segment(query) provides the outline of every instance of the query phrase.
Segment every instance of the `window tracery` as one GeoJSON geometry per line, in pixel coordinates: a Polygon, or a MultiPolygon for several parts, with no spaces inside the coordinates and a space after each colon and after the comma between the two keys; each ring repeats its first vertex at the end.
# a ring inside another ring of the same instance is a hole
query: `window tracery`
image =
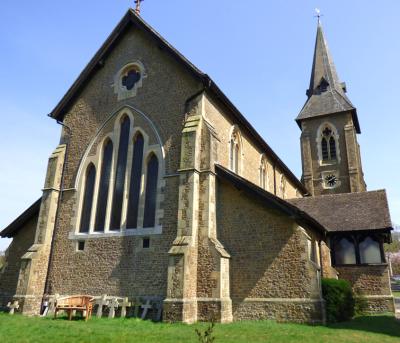
{"type": "Polygon", "coordinates": [[[321,164],[331,164],[340,163],[339,144],[338,138],[339,138],[336,128],[330,123],[323,123],[319,128],[317,134],[317,140],[316,138],[317,143],[319,159],[321,164]]]}
{"type": "Polygon", "coordinates": [[[87,152],[82,164],[84,175],[78,183],[78,208],[77,215],[74,220],[75,234],[71,234],[71,238],[79,238],[74,235],[105,235],[125,234],[152,234],[161,233],[160,219],[164,212],[160,210],[161,198],[161,181],[163,161],[162,145],[151,143],[154,139],[159,140],[156,133],[149,132],[150,137],[139,127],[134,126],[135,119],[132,113],[124,110],[115,119],[114,130],[107,134],[101,140],[100,144],[94,145],[95,149],[92,153],[87,152]]]}

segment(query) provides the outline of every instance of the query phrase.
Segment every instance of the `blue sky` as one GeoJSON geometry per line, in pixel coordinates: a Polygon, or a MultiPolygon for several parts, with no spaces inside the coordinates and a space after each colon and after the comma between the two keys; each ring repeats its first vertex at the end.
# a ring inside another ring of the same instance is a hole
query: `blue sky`
{"type": "MultiPolygon", "coordinates": [[[[357,108],[362,132],[359,136],[365,177],[369,190],[387,188],[393,222],[400,223],[399,142],[399,100],[400,22],[400,1],[379,1],[345,0],[327,1],[289,0],[285,1],[179,0],[144,0],[142,7],[142,17],[197,66],[212,77],[296,175],[300,178],[301,168],[299,141],[300,132],[294,120],[306,99],[305,93],[309,80],[316,29],[315,8],[320,8],[323,14],[322,23],[340,78],[346,82],[349,97],[357,108]]],[[[47,115],[61,98],[133,2],[125,0],[14,1],[4,0],[0,2],[0,151],[0,229],[7,225],[41,195],[48,157],[59,142],[60,127],[47,115]]],[[[9,240],[0,239],[0,251],[8,245],[9,240]]]]}

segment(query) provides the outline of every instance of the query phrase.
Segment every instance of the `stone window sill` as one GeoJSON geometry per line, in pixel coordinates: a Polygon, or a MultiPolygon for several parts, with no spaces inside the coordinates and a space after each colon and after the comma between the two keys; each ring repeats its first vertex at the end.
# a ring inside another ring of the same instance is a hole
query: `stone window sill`
{"type": "Polygon", "coordinates": [[[69,239],[76,240],[96,239],[99,238],[117,237],[132,236],[141,236],[158,235],[162,234],[162,226],[157,226],[155,227],[148,228],[126,229],[122,229],[119,231],[95,232],[86,233],[82,233],[70,232],[69,239]]]}

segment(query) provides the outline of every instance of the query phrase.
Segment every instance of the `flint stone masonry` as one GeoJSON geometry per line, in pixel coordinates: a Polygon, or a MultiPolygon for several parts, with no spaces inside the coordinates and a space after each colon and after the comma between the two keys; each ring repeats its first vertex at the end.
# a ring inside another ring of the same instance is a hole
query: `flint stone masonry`
{"type": "Polygon", "coordinates": [[[231,288],[231,295],[233,303],[233,316],[235,320],[254,319],[284,319],[296,321],[322,321],[322,301],[315,264],[308,260],[306,238],[301,229],[290,219],[254,200],[242,192],[223,182],[219,182],[218,187],[217,224],[219,238],[227,250],[231,252],[230,272],[231,288]],[[295,299],[301,299],[305,304],[297,304],[295,299]]]}
{"type": "Polygon", "coordinates": [[[392,295],[390,286],[389,269],[388,264],[382,264],[380,265],[352,266],[339,266],[335,267],[339,274],[339,278],[347,280],[351,283],[354,292],[356,296],[362,296],[366,298],[368,305],[368,311],[372,313],[394,312],[394,299],[392,295]]]}
{"type": "Polygon", "coordinates": [[[35,236],[37,224],[37,217],[34,217],[27,223],[25,225],[13,239],[6,252],[5,258],[6,256],[5,266],[0,271],[0,307],[5,307],[8,302],[12,301],[13,297],[16,293],[19,273],[22,261],[21,258],[32,244],[33,244],[35,236]]]}

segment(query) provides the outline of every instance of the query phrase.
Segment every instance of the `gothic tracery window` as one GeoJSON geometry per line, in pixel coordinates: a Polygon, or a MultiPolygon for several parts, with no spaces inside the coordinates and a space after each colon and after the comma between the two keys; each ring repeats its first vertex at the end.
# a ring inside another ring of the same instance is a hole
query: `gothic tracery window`
{"type": "Polygon", "coordinates": [[[158,211],[160,204],[158,192],[160,192],[159,181],[162,164],[162,145],[154,142],[159,140],[158,136],[154,131],[151,136],[134,125],[135,118],[131,115],[124,114],[114,123],[114,131],[107,133],[103,143],[94,145],[95,149],[89,147],[82,166],[84,173],[82,180],[78,184],[80,192],[80,210],[76,220],[77,224],[76,233],[81,234],[101,233],[106,234],[113,230],[113,235],[126,230],[133,229],[128,234],[142,234],[135,229],[152,228],[151,234],[159,233],[161,226],[157,226],[162,215],[162,211],[158,211]]]}
{"type": "Polygon", "coordinates": [[[321,136],[321,148],[322,160],[325,161],[336,161],[337,159],[337,144],[335,135],[332,129],[329,125],[326,125],[322,131],[321,136]]]}

